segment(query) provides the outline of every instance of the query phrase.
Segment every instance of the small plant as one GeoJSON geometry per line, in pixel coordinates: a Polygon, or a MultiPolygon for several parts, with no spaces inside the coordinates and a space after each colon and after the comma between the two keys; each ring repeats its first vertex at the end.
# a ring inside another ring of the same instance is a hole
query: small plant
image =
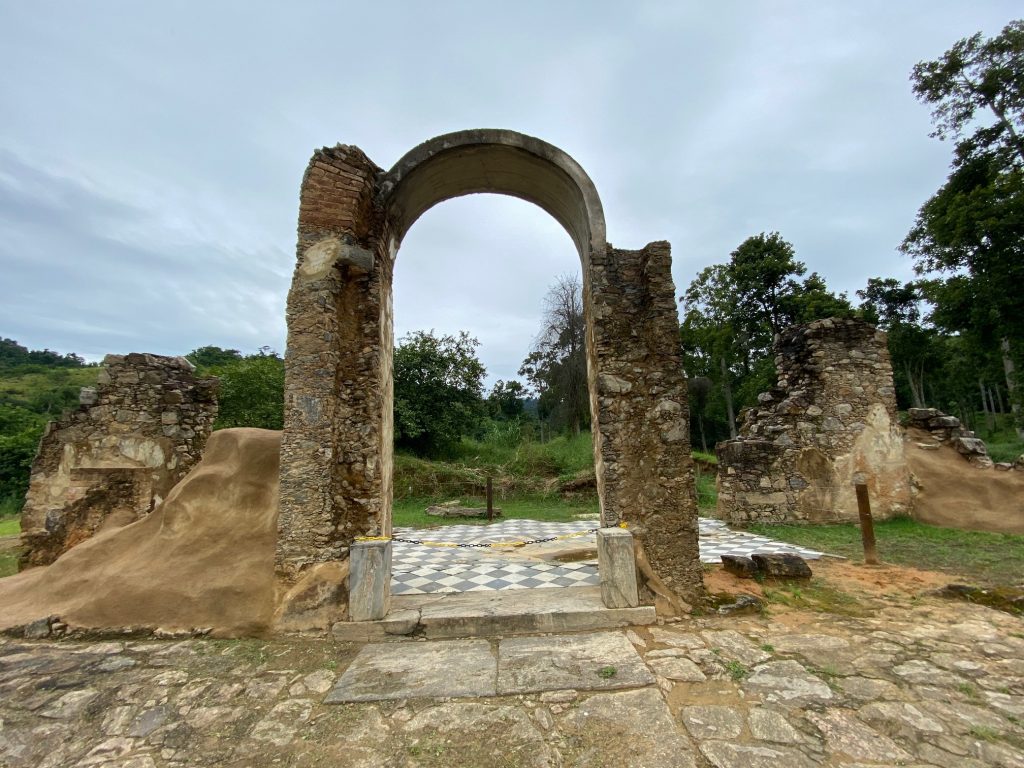
{"type": "Polygon", "coordinates": [[[749,675],[749,669],[737,660],[731,660],[726,663],[725,667],[732,680],[739,682],[749,675]]]}
{"type": "Polygon", "coordinates": [[[610,679],[616,676],[617,671],[616,667],[612,666],[606,666],[597,670],[597,675],[603,679],[610,679]]]}
{"type": "Polygon", "coordinates": [[[969,683],[964,682],[957,685],[956,688],[959,692],[971,699],[979,699],[980,697],[976,688],[969,683]]]}
{"type": "Polygon", "coordinates": [[[768,643],[764,643],[760,647],[763,651],[774,654],[775,650],[774,646],[768,643]]]}
{"type": "Polygon", "coordinates": [[[970,728],[969,733],[973,736],[984,741],[992,742],[999,738],[999,733],[994,729],[990,727],[981,725],[975,725],[970,728]]]}

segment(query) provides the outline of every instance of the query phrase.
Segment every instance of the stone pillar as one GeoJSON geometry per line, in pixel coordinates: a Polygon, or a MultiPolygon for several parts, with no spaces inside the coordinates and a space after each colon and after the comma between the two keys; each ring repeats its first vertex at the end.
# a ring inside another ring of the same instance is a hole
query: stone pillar
{"type": "Polygon", "coordinates": [[[380,620],[387,615],[390,605],[390,590],[392,555],[392,542],[388,540],[355,541],[350,548],[349,597],[349,620],[354,622],[380,620]]]}
{"type": "Polygon", "coordinates": [[[297,265],[288,300],[288,342],[286,355],[285,422],[282,443],[280,507],[277,564],[279,574],[290,580],[312,563],[344,559],[348,545],[357,535],[376,535],[383,532],[385,490],[390,480],[390,467],[384,459],[390,455],[390,425],[391,259],[382,238],[383,220],[374,202],[375,180],[380,170],[356,147],[340,146],[315,152],[302,184],[297,265]]]}
{"type": "Polygon", "coordinates": [[[608,608],[638,607],[639,598],[636,574],[636,565],[632,533],[622,528],[600,528],[597,533],[597,547],[602,603],[608,608]]]}
{"type": "Polygon", "coordinates": [[[656,242],[639,251],[612,249],[592,254],[584,306],[588,309],[588,351],[597,474],[603,526],[609,527],[625,521],[641,544],[655,572],[683,599],[693,603],[703,595],[703,576],[699,561],[697,513],[692,459],[690,455],[688,403],[678,332],[678,318],[669,243],[656,242]]]}

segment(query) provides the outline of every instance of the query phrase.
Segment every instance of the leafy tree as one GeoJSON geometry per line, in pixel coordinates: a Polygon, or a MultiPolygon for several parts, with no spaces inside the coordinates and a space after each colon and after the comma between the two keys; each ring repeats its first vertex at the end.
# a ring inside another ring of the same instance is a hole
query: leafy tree
{"type": "MultiPolygon", "coordinates": [[[[720,388],[725,413],[721,415],[731,437],[736,435],[735,412],[740,407],[753,404],[758,393],[771,386],[774,376],[772,345],[774,336],[790,325],[832,316],[849,316],[853,311],[845,295],[831,293],[820,276],[815,272],[800,280],[806,273],[806,266],[796,259],[793,246],[775,232],[748,237],[731,255],[728,263],[706,267],[690,285],[682,298],[683,316],[680,331],[687,375],[707,377],[720,388]]],[[[716,421],[714,412],[708,414],[712,423],[716,421]]]]}
{"type": "Polygon", "coordinates": [[[545,298],[545,309],[541,330],[530,353],[519,370],[519,375],[526,377],[539,399],[539,415],[557,427],[567,427],[575,436],[589,424],[589,399],[587,379],[586,344],[586,330],[582,299],[582,288],[578,276],[566,275],[556,279],[545,298]]]}
{"type": "Polygon", "coordinates": [[[206,369],[234,364],[244,358],[238,349],[225,349],[215,346],[204,346],[187,353],[186,358],[199,369],[206,369]]]}
{"type": "Polygon", "coordinates": [[[1001,354],[1007,386],[1018,411],[1020,397],[1014,372],[1021,366],[1024,343],[1024,292],[1012,289],[1024,281],[1024,52],[1024,20],[1009,23],[999,35],[987,40],[979,33],[957,42],[937,60],[918,63],[910,75],[917,98],[932,106],[933,136],[956,139],[953,165],[947,182],[922,206],[914,226],[902,244],[902,250],[913,257],[919,274],[932,276],[927,288],[936,306],[932,318],[936,325],[971,336],[1001,354]]]}
{"type": "Polygon", "coordinates": [[[524,402],[528,394],[523,384],[515,380],[507,381],[497,380],[487,398],[486,404],[489,416],[494,419],[509,421],[521,419],[525,414],[524,402]]]}
{"type": "MultiPolygon", "coordinates": [[[[278,430],[283,429],[284,377],[284,362],[277,354],[265,346],[257,354],[244,357],[225,356],[228,362],[202,370],[205,373],[215,375],[220,379],[218,398],[219,410],[215,428],[250,427],[278,430]]],[[[202,349],[218,349],[208,347],[202,349]]]]}
{"type": "Polygon", "coordinates": [[[433,332],[416,331],[402,338],[394,352],[394,414],[396,444],[423,455],[436,456],[450,450],[462,436],[470,433],[483,414],[482,383],[486,371],[476,356],[477,340],[464,331],[456,335],[435,336],[433,332]]]}

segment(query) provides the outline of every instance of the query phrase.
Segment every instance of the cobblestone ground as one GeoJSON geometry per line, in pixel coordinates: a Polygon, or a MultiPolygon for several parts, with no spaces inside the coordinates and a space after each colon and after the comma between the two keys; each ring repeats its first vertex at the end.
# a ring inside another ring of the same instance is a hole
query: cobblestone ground
{"type": "Polygon", "coordinates": [[[701,766],[771,767],[899,765],[968,768],[1024,766],[1024,621],[983,607],[924,599],[875,602],[865,616],[853,617],[789,610],[769,616],[700,618],[677,624],[625,631],[659,681],[655,685],[615,692],[564,690],[505,698],[399,701],[327,706],[322,699],[360,647],[316,640],[34,642],[0,639],[0,766],[318,766],[701,766]]]}

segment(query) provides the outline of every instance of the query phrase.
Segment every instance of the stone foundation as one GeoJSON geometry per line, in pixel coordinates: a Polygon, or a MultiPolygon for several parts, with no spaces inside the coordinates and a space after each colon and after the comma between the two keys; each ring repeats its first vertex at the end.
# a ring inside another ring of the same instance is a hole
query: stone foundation
{"type": "Polygon", "coordinates": [[[854,479],[867,483],[875,518],[909,512],[911,501],[909,472],[904,458],[902,432],[897,421],[895,395],[886,335],[867,324],[853,319],[827,319],[788,329],[776,339],[777,386],[759,396],[759,406],[746,411],[738,438],[718,444],[718,516],[730,522],[832,522],[858,519],[854,479]]]}
{"type": "Polygon", "coordinates": [[[97,388],[82,389],[80,407],[48,425],[32,468],[29,490],[22,516],[23,566],[45,565],[107,525],[122,525],[145,516],[198,461],[217,414],[216,379],[195,379],[193,366],[186,359],[143,354],[106,357],[97,388]]]}

